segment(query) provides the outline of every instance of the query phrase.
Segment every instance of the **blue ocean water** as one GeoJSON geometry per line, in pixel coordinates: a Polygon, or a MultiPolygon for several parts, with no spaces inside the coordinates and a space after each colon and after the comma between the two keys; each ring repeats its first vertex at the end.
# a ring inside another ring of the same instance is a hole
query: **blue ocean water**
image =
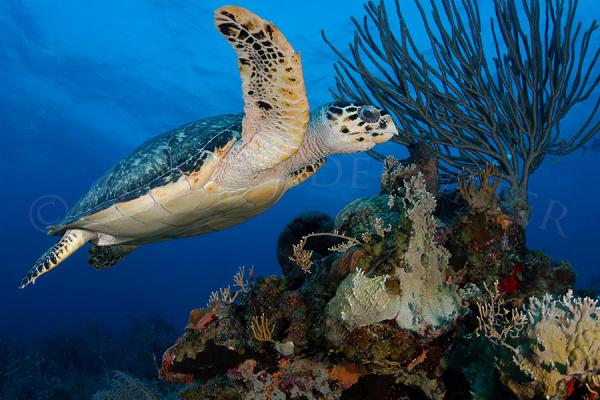
{"type": "MultiPolygon", "coordinates": [[[[44,227],[58,221],[99,176],[146,139],[186,122],[242,109],[240,82],[234,52],[213,27],[213,11],[224,3],[215,1],[154,0],[140,1],[35,1],[4,0],[0,2],[0,131],[3,152],[0,161],[3,218],[0,236],[2,255],[0,282],[0,337],[37,337],[91,320],[115,329],[127,324],[130,318],[158,313],[178,328],[184,325],[188,310],[205,305],[210,291],[225,285],[240,265],[254,266],[258,275],[279,273],[274,249],[279,231],[298,212],[315,209],[334,215],[350,200],[378,192],[380,164],[363,154],[333,157],[317,175],[291,192],[265,214],[231,229],[209,235],[144,246],[115,267],[99,273],[87,264],[87,251],[81,251],[26,290],[16,289],[22,273],[56,240],[44,234],[44,227]]],[[[551,157],[532,178],[531,191],[533,214],[527,233],[529,247],[542,249],[556,259],[570,260],[578,274],[578,287],[587,287],[600,270],[598,244],[600,237],[600,153],[579,151],[562,158],[551,157]]],[[[363,14],[362,1],[316,1],[292,2],[239,0],[238,4],[275,23],[302,56],[309,99],[312,106],[330,101],[329,88],[333,85],[335,56],[321,40],[320,30],[324,28],[332,42],[343,48],[352,38],[351,16],[363,14]]],[[[580,1],[577,18],[587,25],[600,15],[600,6],[593,0],[580,1]]],[[[402,157],[407,153],[400,145],[385,144],[377,150],[402,157]]],[[[567,117],[562,125],[563,132],[579,125],[577,111],[567,117]]],[[[480,2],[483,19],[491,16],[491,1],[480,2]]],[[[406,13],[417,13],[413,4],[406,4],[406,13]]],[[[597,90],[590,97],[588,108],[600,94],[597,90]]],[[[429,44],[422,38],[423,50],[429,44]]]]}

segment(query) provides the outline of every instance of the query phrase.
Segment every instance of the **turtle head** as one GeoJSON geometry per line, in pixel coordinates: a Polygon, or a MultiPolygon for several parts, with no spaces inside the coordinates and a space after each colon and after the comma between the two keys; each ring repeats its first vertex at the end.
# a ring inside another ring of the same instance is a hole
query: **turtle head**
{"type": "Polygon", "coordinates": [[[322,107],[321,118],[327,129],[325,141],[327,146],[332,153],[350,153],[369,150],[377,144],[386,142],[398,133],[392,117],[384,109],[368,104],[346,103],[332,103],[322,107]]]}

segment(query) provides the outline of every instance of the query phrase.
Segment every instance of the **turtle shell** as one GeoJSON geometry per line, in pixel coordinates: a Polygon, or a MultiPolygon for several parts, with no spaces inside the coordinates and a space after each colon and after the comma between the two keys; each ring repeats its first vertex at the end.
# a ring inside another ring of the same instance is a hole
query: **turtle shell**
{"type": "Polygon", "coordinates": [[[118,203],[134,199],[147,193],[152,189],[178,180],[182,175],[192,173],[201,169],[205,160],[210,154],[223,147],[233,139],[240,139],[243,114],[230,114],[205,119],[190,123],[171,130],[151,139],[144,143],[120,161],[102,177],[92,185],[90,189],[74,206],[58,226],[49,228],[51,234],[60,232],[62,227],[118,203]]]}

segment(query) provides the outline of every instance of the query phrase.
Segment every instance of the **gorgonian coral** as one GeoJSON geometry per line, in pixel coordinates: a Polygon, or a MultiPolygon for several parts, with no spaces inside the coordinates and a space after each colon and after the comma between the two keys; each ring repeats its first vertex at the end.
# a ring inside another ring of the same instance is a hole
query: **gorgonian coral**
{"type": "Polygon", "coordinates": [[[338,56],[336,86],[332,93],[336,100],[350,100],[380,104],[395,115],[400,134],[392,140],[405,145],[424,140],[435,150],[440,161],[440,176],[442,183],[455,182],[457,173],[465,169],[473,173],[490,162],[498,165],[505,180],[510,183],[515,210],[524,222],[528,213],[527,192],[530,176],[549,155],[566,155],[581,147],[600,130],[597,112],[600,108],[600,98],[592,96],[600,83],[600,75],[596,68],[600,50],[592,37],[598,25],[594,20],[585,30],[576,19],[577,0],[495,0],[491,2],[495,14],[490,20],[491,38],[488,42],[483,34],[487,27],[480,14],[479,0],[445,0],[415,1],[419,14],[416,19],[405,14],[399,0],[395,0],[392,10],[382,2],[370,1],[365,5],[366,15],[362,21],[354,18],[355,32],[349,56],[338,50],[325,39],[338,56]],[[561,129],[561,120],[591,98],[574,128],[567,133],[561,129]],[[424,27],[426,46],[413,34],[424,27]],[[418,19],[422,26],[410,25],[418,19]]]}

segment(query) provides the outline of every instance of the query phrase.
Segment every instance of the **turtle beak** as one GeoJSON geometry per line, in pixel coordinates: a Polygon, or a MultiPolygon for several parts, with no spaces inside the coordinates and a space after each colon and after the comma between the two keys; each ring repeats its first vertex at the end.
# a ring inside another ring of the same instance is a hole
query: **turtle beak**
{"type": "Polygon", "coordinates": [[[379,121],[379,126],[375,131],[379,134],[373,137],[373,143],[378,144],[384,143],[390,140],[394,136],[398,135],[398,131],[396,126],[391,116],[387,114],[382,115],[379,121]]]}

